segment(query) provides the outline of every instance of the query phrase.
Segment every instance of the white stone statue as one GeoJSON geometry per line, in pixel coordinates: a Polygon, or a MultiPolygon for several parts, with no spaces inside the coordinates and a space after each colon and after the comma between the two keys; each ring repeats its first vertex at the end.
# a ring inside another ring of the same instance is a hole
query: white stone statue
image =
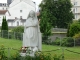
{"type": "Polygon", "coordinates": [[[34,51],[39,51],[40,50],[41,52],[41,47],[42,43],[41,40],[42,42],[41,35],[39,27],[39,22],[37,16],[35,12],[31,10],[29,13],[29,14],[24,27],[23,40],[23,47],[29,47],[32,51],[36,52],[34,51]]]}

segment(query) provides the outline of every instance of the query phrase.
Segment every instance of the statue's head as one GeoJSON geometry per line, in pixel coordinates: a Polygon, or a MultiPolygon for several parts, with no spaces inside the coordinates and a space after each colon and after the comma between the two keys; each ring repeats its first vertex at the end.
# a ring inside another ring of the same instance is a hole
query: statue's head
{"type": "Polygon", "coordinates": [[[29,13],[29,14],[27,18],[27,19],[30,18],[37,19],[37,15],[36,15],[35,11],[31,10],[29,13]]]}
{"type": "Polygon", "coordinates": [[[35,13],[32,9],[29,13],[29,16],[33,18],[34,16],[35,18],[35,13]]]}

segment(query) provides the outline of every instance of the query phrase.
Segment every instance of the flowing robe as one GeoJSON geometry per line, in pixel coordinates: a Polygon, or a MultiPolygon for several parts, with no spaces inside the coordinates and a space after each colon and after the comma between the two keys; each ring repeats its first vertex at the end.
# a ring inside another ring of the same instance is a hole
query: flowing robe
{"type": "Polygon", "coordinates": [[[23,37],[24,35],[23,40],[26,40],[23,42],[23,46],[28,47],[37,47],[38,45],[39,36],[38,31],[38,24],[39,24],[37,19],[28,18],[26,21],[24,30],[24,34],[23,37]]]}

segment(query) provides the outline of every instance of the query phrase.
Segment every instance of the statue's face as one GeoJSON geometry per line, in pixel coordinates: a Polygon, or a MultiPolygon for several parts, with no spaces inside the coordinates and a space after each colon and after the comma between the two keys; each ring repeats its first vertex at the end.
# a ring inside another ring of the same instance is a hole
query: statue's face
{"type": "Polygon", "coordinates": [[[31,11],[29,15],[31,15],[29,16],[33,18],[35,16],[35,12],[33,11],[31,11]]]}

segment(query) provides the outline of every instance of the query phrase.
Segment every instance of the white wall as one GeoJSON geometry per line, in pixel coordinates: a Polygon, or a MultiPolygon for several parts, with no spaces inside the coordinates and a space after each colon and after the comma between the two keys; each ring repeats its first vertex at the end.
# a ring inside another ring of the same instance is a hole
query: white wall
{"type": "MultiPolygon", "coordinates": [[[[22,1],[23,2],[21,2],[14,6],[8,9],[11,15],[11,16],[15,18],[15,17],[20,18],[21,15],[23,19],[26,19],[30,11],[33,10],[35,11],[35,7],[32,6],[22,1]],[[19,11],[22,10],[22,13],[19,11]]],[[[7,11],[6,15],[8,13],[7,11]]]]}
{"type": "Polygon", "coordinates": [[[22,20],[16,20],[12,22],[8,22],[8,26],[15,26],[13,27],[20,26],[24,26],[25,22],[24,24],[20,21],[22,20]],[[18,24],[19,22],[19,26],[18,24]]]}
{"type": "Polygon", "coordinates": [[[9,8],[7,7],[0,7],[0,10],[7,10],[9,8]]]}

